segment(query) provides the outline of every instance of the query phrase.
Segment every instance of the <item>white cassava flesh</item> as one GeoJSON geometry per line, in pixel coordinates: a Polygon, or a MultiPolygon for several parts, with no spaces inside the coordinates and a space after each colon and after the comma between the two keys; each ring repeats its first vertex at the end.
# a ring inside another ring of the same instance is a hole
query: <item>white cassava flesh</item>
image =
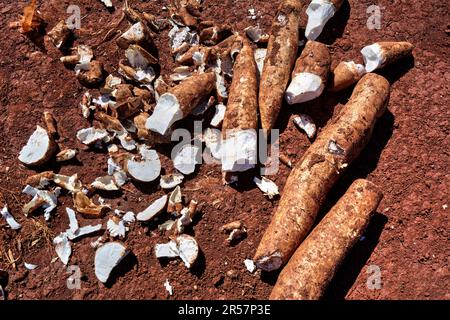
{"type": "Polygon", "coordinates": [[[215,106],[215,113],[211,121],[211,126],[216,127],[220,127],[222,124],[225,114],[226,110],[226,106],[224,104],[220,103],[215,106]]]}
{"type": "Polygon", "coordinates": [[[183,113],[180,107],[180,105],[176,96],[170,93],[166,93],[161,95],[156,104],[154,111],[151,116],[147,120],[145,126],[148,129],[163,135],[167,134],[172,124],[179,120],[183,119],[183,113]]]}
{"type": "Polygon", "coordinates": [[[36,166],[41,165],[50,160],[54,153],[55,149],[55,143],[52,138],[46,130],[38,125],[36,129],[30,137],[27,143],[20,152],[19,157],[19,161],[28,166],[36,166]]]}
{"type": "Polygon", "coordinates": [[[296,104],[306,102],[314,99],[320,96],[324,89],[325,85],[322,80],[320,76],[310,73],[306,72],[302,72],[295,75],[287,90],[285,95],[286,101],[290,104],[296,104]]]}
{"type": "Polygon", "coordinates": [[[308,40],[314,40],[318,38],[327,22],[333,17],[336,11],[336,7],[332,4],[330,0],[313,0],[310,4],[306,11],[308,16],[308,20],[307,25],[305,31],[305,35],[308,40]]]}
{"type": "Polygon", "coordinates": [[[95,257],[95,274],[99,281],[106,283],[113,269],[121,262],[123,258],[127,255],[128,251],[125,246],[120,243],[116,242],[109,242],[99,247],[96,252],[95,257]]]}
{"type": "Polygon", "coordinates": [[[199,156],[200,148],[194,145],[187,144],[182,146],[180,150],[178,151],[173,159],[174,167],[183,174],[188,175],[194,172],[196,166],[199,162],[199,156]]]}
{"type": "Polygon", "coordinates": [[[264,65],[264,61],[266,57],[267,53],[267,49],[265,48],[257,48],[254,53],[254,56],[257,67],[258,74],[258,78],[260,78],[261,75],[263,70],[264,65]]]}
{"type": "Polygon", "coordinates": [[[361,51],[364,60],[366,73],[367,72],[371,72],[381,67],[385,61],[385,59],[382,53],[382,49],[378,43],[376,43],[371,45],[364,47],[361,51]]]}
{"type": "Polygon", "coordinates": [[[256,177],[255,176],[254,181],[257,186],[269,199],[273,199],[275,196],[279,195],[279,191],[277,186],[274,182],[269,179],[265,177],[263,177],[260,179],[256,177]]]}
{"type": "Polygon", "coordinates": [[[160,181],[160,185],[162,189],[172,189],[174,188],[183,182],[184,178],[185,177],[181,174],[177,173],[172,173],[174,174],[163,175],[161,176],[160,181]]]}
{"type": "Polygon", "coordinates": [[[149,149],[145,146],[141,146],[140,151],[142,160],[138,161],[131,159],[127,161],[127,171],[130,176],[134,179],[141,182],[149,182],[153,181],[159,177],[161,170],[161,163],[158,155],[156,151],[149,149]]]}
{"type": "Polygon", "coordinates": [[[107,223],[107,229],[110,234],[113,238],[119,237],[120,238],[124,238],[128,229],[125,225],[124,221],[121,219],[116,220],[110,218],[107,223]]]}
{"type": "Polygon", "coordinates": [[[53,239],[53,243],[55,246],[55,250],[59,258],[64,265],[67,265],[70,258],[70,256],[72,252],[71,244],[68,238],[66,233],[61,233],[53,239]]]}
{"type": "Polygon", "coordinates": [[[33,264],[25,262],[24,261],[24,265],[27,270],[36,270],[34,269],[38,268],[38,265],[33,264]]]}
{"type": "Polygon", "coordinates": [[[118,185],[117,185],[113,176],[102,176],[104,177],[99,177],[94,180],[91,184],[92,187],[99,190],[110,191],[116,191],[120,189],[118,185]]]}
{"type": "Polygon", "coordinates": [[[21,224],[18,223],[10,213],[7,206],[4,206],[0,213],[1,213],[2,216],[6,221],[11,228],[11,229],[16,230],[20,229],[21,228],[21,224]]]}
{"type": "Polygon", "coordinates": [[[143,222],[151,220],[153,218],[162,211],[165,207],[167,202],[168,197],[169,196],[165,195],[155,201],[148,207],[143,211],[137,214],[137,220],[143,222]]]}
{"type": "Polygon", "coordinates": [[[165,282],[164,281],[164,286],[166,290],[167,290],[170,296],[174,295],[173,294],[173,288],[170,284],[167,278],[165,282]]]}
{"type": "Polygon", "coordinates": [[[221,155],[222,167],[222,171],[227,172],[242,172],[254,168],[257,161],[257,132],[253,129],[246,129],[248,130],[233,131],[227,132],[226,139],[222,139],[221,155]]]}
{"type": "Polygon", "coordinates": [[[59,196],[61,188],[56,188],[53,192],[44,190],[40,190],[27,185],[22,192],[33,197],[31,201],[25,205],[23,209],[23,213],[27,216],[31,211],[41,207],[44,209],[44,214],[45,220],[49,220],[51,212],[57,207],[57,197],[59,196]]]}
{"type": "Polygon", "coordinates": [[[305,114],[301,114],[298,116],[294,117],[293,121],[295,125],[306,133],[309,139],[313,139],[316,134],[316,126],[312,118],[305,114]]]}
{"type": "Polygon", "coordinates": [[[80,180],[79,181],[78,176],[79,175],[75,174],[71,176],[67,176],[59,174],[54,174],[53,177],[53,182],[60,187],[70,192],[76,192],[81,190],[82,188],[82,184],[80,180]]]}
{"type": "Polygon", "coordinates": [[[155,254],[157,258],[169,258],[180,257],[184,263],[187,268],[191,268],[191,267],[195,262],[198,256],[199,250],[198,245],[195,239],[188,235],[183,235],[178,236],[175,240],[171,240],[169,243],[163,244],[157,244],[155,247],[155,254]]]}
{"type": "Polygon", "coordinates": [[[132,43],[140,43],[146,40],[148,35],[147,34],[146,28],[143,23],[144,22],[139,21],[131,26],[131,27],[118,38],[117,43],[121,46],[125,46],[132,43]]]}
{"type": "Polygon", "coordinates": [[[70,208],[66,208],[66,210],[69,220],[69,229],[66,230],[65,235],[69,240],[73,240],[84,236],[90,234],[95,233],[101,230],[102,226],[101,224],[98,224],[94,226],[90,225],[81,227],[79,227],[78,220],[77,222],[75,211],[70,208]]]}
{"type": "Polygon", "coordinates": [[[256,266],[254,262],[252,261],[254,260],[247,259],[245,261],[244,259],[244,264],[247,270],[251,273],[252,273],[256,270],[256,266]]]}
{"type": "Polygon", "coordinates": [[[86,145],[91,145],[96,143],[100,141],[105,141],[109,136],[107,131],[103,129],[98,129],[92,127],[88,128],[82,129],[77,132],[77,137],[79,141],[86,145]]]}
{"type": "Polygon", "coordinates": [[[204,132],[202,138],[202,140],[211,153],[214,159],[219,160],[221,159],[221,133],[218,129],[207,128],[204,132]]]}

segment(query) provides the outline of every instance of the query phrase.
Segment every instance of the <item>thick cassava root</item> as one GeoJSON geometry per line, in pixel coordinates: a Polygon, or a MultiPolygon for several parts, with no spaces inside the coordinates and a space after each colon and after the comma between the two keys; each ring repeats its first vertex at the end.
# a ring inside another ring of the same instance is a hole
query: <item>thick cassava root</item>
{"type": "Polygon", "coordinates": [[[222,126],[222,170],[227,172],[230,171],[244,171],[254,167],[256,163],[257,153],[257,71],[256,63],[254,59],[254,53],[252,48],[247,41],[244,41],[243,46],[236,59],[233,74],[233,80],[231,85],[229,98],[222,126]],[[240,147],[236,148],[237,144],[240,147]]]}
{"type": "Polygon", "coordinates": [[[361,236],[382,199],[382,194],[376,185],[366,180],[360,179],[354,182],[343,196],[308,236],[295,252],[281,273],[270,295],[270,299],[299,300],[316,300],[322,297],[326,288],[348,253],[361,236]]]}
{"type": "Polygon", "coordinates": [[[274,20],[268,44],[268,48],[260,81],[259,107],[261,118],[261,124],[263,129],[267,131],[271,130],[279,114],[285,92],[296,57],[298,49],[299,29],[300,14],[302,9],[305,4],[304,0],[285,0],[280,6],[274,20]]]}
{"type": "Polygon", "coordinates": [[[361,51],[364,59],[366,71],[369,72],[385,67],[387,65],[395,62],[410,55],[415,47],[411,43],[407,42],[378,42],[368,46],[364,47],[361,51]]]}
{"type": "Polygon", "coordinates": [[[262,238],[255,255],[254,260],[258,267],[267,271],[276,270],[286,263],[312,227],[318,212],[328,192],[337,180],[343,171],[359,154],[369,140],[376,120],[383,114],[386,109],[389,96],[389,82],[381,76],[374,74],[367,74],[357,84],[349,101],[342,109],[335,119],[326,126],[292,171],[287,181],[278,207],[268,228],[262,238]]]}

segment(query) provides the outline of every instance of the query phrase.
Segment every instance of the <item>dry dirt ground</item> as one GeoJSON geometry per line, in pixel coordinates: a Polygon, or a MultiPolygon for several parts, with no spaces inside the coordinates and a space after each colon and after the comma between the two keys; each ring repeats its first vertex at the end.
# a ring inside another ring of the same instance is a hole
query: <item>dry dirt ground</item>
{"type": "MultiPolygon", "coordinates": [[[[83,182],[88,183],[106,172],[106,153],[84,150],[75,137],[77,130],[90,125],[82,116],[78,104],[85,89],[78,82],[72,70],[65,68],[59,60],[61,52],[37,39],[33,41],[8,27],[8,23],[18,18],[25,1],[0,0],[0,193],[23,228],[17,233],[9,229],[0,220],[0,268],[9,271],[8,299],[267,299],[277,275],[246,272],[243,260],[252,256],[278,202],[268,200],[248,179],[236,188],[222,186],[220,168],[212,165],[203,165],[185,181],[182,190],[187,199],[200,201],[202,215],[191,232],[199,242],[202,252],[198,265],[190,273],[179,259],[160,263],[153,254],[154,244],[168,240],[154,225],[133,225],[124,243],[132,252],[116,271],[112,281],[106,287],[95,278],[93,265],[95,251],[89,245],[95,238],[85,238],[74,243],[70,265],[78,265],[82,274],[81,289],[69,290],[66,284],[69,273],[59,261],[51,263],[56,254],[50,240],[69,225],[65,207],[73,205],[68,195],[60,197],[60,203],[50,222],[45,223],[42,213],[26,218],[21,215],[21,206],[30,199],[21,193],[26,178],[35,172],[20,165],[17,155],[37,124],[42,124],[42,110],[51,109],[58,122],[60,143],[67,147],[82,148],[77,161],[62,165],[51,164],[45,167],[67,175],[77,172],[83,182]],[[248,237],[234,246],[228,246],[219,228],[223,224],[237,219],[243,220],[248,228],[248,237]],[[170,298],[163,285],[167,278],[175,293],[170,298]],[[38,264],[39,268],[30,272],[24,269],[23,262],[38,264]],[[9,249],[16,260],[16,270],[5,257],[9,249]]],[[[330,45],[334,66],[343,59],[361,60],[359,49],[378,40],[410,41],[415,45],[414,56],[379,71],[393,84],[388,111],[377,123],[371,142],[329,196],[324,212],[337,200],[355,178],[367,178],[382,187],[385,196],[363,239],[356,246],[333,281],[326,298],[334,299],[449,299],[449,146],[449,97],[450,69],[448,61],[449,37],[446,31],[450,18],[448,1],[350,0],[329,23],[319,40],[330,45]],[[382,7],[382,24],[380,30],[368,30],[366,8],[374,3],[382,7]],[[382,289],[370,290],[366,284],[373,264],[381,269],[382,289]]],[[[335,94],[327,93],[315,101],[294,107],[284,106],[277,126],[281,129],[280,148],[295,164],[311,143],[289,120],[297,113],[308,113],[322,128],[347,101],[352,89],[335,94]]],[[[120,16],[120,10],[108,11],[99,0],[37,0],[49,31],[59,20],[67,18],[66,8],[73,3],[81,7],[82,26],[74,43],[94,45],[120,16]]],[[[268,32],[279,1],[237,0],[204,0],[202,19],[230,23],[237,32],[257,23],[268,32]],[[256,21],[248,17],[250,8],[256,9],[256,21]]],[[[147,185],[128,183],[122,193],[100,193],[115,208],[138,212],[164,193],[156,183],[147,185]]],[[[96,47],[95,54],[109,72],[113,72],[123,55],[114,42],[110,41],[96,47]]],[[[169,75],[174,65],[168,45],[168,29],[155,36],[162,74],[169,75]]],[[[162,11],[165,1],[136,1],[130,1],[135,8],[166,18],[167,12],[162,11]]],[[[282,165],[278,174],[272,177],[282,190],[290,169],[282,165]]],[[[163,154],[163,166],[167,172],[172,170],[171,160],[163,154]]],[[[80,218],[80,224],[97,223],[80,218]]],[[[112,0],[119,9],[123,1],[112,0]]],[[[167,148],[158,150],[169,155],[167,148]]]]}

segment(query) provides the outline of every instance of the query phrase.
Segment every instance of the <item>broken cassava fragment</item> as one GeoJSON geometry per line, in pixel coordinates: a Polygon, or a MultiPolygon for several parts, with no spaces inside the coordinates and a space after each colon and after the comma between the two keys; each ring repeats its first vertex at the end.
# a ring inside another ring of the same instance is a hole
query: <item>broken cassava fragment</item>
{"type": "Polygon", "coordinates": [[[247,41],[243,41],[243,46],[240,52],[237,56],[233,71],[234,74],[222,127],[221,157],[222,155],[222,171],[229,172],[245,171],[252,168],[256,165],[257,157],[257,128],[258,124],[257,113],[257,69],[252,48],[247,41]]]}
{"type": "Polygon", "coordinates": [[[138,213],[136,217],[137,220],[143,222],[149,221],[162,211],[166,206],[168,198],[168,197],[169,196],[165,195],[160,198],[156,200],[148,207],[143,211],[138,213]]]}
{"type": "Polygon", "coordinates": [[[279,193],[278,187],[274,182],[269,179],[265,177],[263,177],[260,179],[256,177],[255,176],[253,180],[257,187],[270,199],[272,199],[280,194],[279,193]]]}
{"type": "Polygon", "coordinates": [[[155,249],[155,254],[157,258],[169,258],[180,257],[184,263],[187,268],[191,268],[197,259],[199,251],[198,245],[195,239],[191,236],[183,234],[179,236],[174,240],[172,240],[168,243],[164,244],[156,244],[155,249]]]}
{"type": "Polygon", "coordinates": [[[99,129],[92,127],[88,128],[82,129],[77,132],[77,139],[81,142],[86,145],[91,145],[95,144],[99,142],[108,142],[110,139],[108,132],[104,129],[99,129]]]}
{"type": "Polygon", "coordinates": [[[183,204],[182,197],[181,189],[178,185],[170,195],[168,200],[167,211],[167,212],[172,213],[180,213],[183,208],[183,204]]]}
{"type": "Polygon", "coordinates": [[[59,49],[66,43],[69,38],[71,34],[71,30],[68,26],[65,20],[60,20],[51,31],[49,31],[47,35],[48,35],[55,47],[59,49]]]}
{"type": "Polygon", "coordinates": [[[150,149],[144,145],[139,147],[140,155],[141,160],[139,161],[134,157],[126,162],[126,172],[134,179],[141,182],[149,182],[153,181],[159,177],[161,170],[161,164],[159,156],[155,150],[150,149]]]}
{"type": "Polygon", "coordinates": [[[70,192],[76,192],[81,191],[82,187],[82,183],[78,178],[78,174],[74,174],[71,176],[67,176],[58,174],[54,174],[53,177],[53,182],[58,186],[70,192]]]}
{"type": "Polygon", "coordinates": [[[76,157],[78,151],[75,149],[65,149],[56,154],[56,160],[57,162],[61,162],[68,161],[76,157]]]}
{"type": "Polygon", "coordinates": [[[305,31],[305,37],[310,40],[316,40],[322,32],[325,25],[330,20],[343,4],[344,0],[312,0],[305,13],[308,15],[308,20],[307,25],[305,31]]]}
{"type": "Polygon", "coordinates": [[[87,198],[89,197],[81,191],[79,191],[74,193],[73,198],[74,206],[77,212],[81,213],[84,217],[89,218],[101,218],[105,212],[109,209],[107,205],[97,205],[93,203],[91,199],[87,198]]]}
{"type": "Polygon", "coordinates": [[[17,230],[21,228],[21,224],[18,223],[14,218],[9,211],[7,206],[4,206],[2,210],[0,212],[2,216],[6,221],[10,228],[14,230],[17,230]]]}
{"type": "Polygon", "coordinates": [[[101,230],[102,226],[102,224],[98,224],[93,226],[92,225],[82,226],[84,227],[79,227],[78,220],[77,222],[75,211],[69,208],[65,208],[69,219],[69,229],[66,230],[65,235],[69,240],[73,240],[87,235],[90,234],[96,233],[101,230]]]}
{"type": "Polygon", "coordinates": [[[19,161],[25,165],[30,166],[39,166],[44,164],[50,160],[53,156],[56,150],[57,150],[57,146],[53,138],[45,129],[38,125],[36,129],[33,133],[28,140],[27,144],[21,149],[19,156],[19,161]]]}
{"type": "Polygon", "coordinates": [[[322,297],[327,287],[341,264],[355,243],[359,240],[382,199],[382,194],[376,185],[366,180],[359,179],[354,182],[342,197],[313,230],[298,248],[282,271],[270,295],[270,299],[295,300],[316,300],[322,297]]]}
{"type": "Polygon", "coordinates": [[[387,65],[395,62],[412,54],[414,46],[408,42],[378,42],[371,45],[364,47],[361,51],[364,59],[366,72],[370,72],[382,68],[387,65]]]}
{"type": "Polygon", "coordinates": [[[188,144],[184,144],[180,149],[175,155],[173,161],[174,167],[180,172],[185,175],[192,174],[195,170],[197,164],[201,163],[200,156],[201,156],[200,149],[198,146],[188,144]]]}
{"type": "Polygon", "coordinates": [[[293,122],[297,127],[305,132],[309,139],[313,139],[315,137],[317,129],[315,124],[312,118],[309,116],[305,114],[300,114],[300,115],[293,118],[293,122]]]}
{"type": "Polygon", "coordinates": [[[224,104],[220,103],[215,106],[215,112],[213,117],[210,122],[211,126],[216,127],[216,128],[221,126],[224,118],[225,117],[226,107],[224,104]]]}
{"type": "Polygon", "coordinates": [[[324,89],[327,81],[331,63],[331,57],[328,49],[325,44],[309,40],[306,44],[300,56],[296,62],[292,75],[292,80],[285,94],[286,100],[289,104],[297,104],[312,100],[320,96],[324,89]]]}
{"type": "Polygon", "coordinates": [[[181,174],[177,173],[171,173],[173,174],[163,175],[161,176],[160,181],[160,185],[162,189],[172,189],[174,188],[183,182],[184,178],[185,177],[181,174]]]}
{"type": "Polygon", "coordinates": [[[118,242],[110,242],[103,245],[98,248],[95,254],[95,274],[98,280],[102,282],[102,283],[106,283],[109,278],[112,271],[122,260],[129,252],[125,246],[118,242]]]}
{"type": "Polygon", "coordinates": [[[343,61],[338,64],[334,70],[330,75],[330,79],[328,87],[328,91],[336,92],[344,89],[349,87],[359,81],[366,72],[364,65],[360,64],[356,64],[356,63],[352,61],[346,62],[348,61],[343,61]]]}
{"type": "Polygon", "coordinates": [[[41,207],[44,209],[44,216],[46,221],[50,220],[50,215],[53,210],[57,207],[57,198],[59,197],[61,188],[57,188],[53,191],[40,190],[27,185],[22,192],[28,195],[33,197],[31,201],[24,205],[22,211],[26,217],[30,213],[41,207]]]}
{"type": "Polygon", "coordinates": [[[263,32],[259,26],[250,26],[245,29],[246,34],[249,39],[256,43],[260,43],[258,42],[264,43],[268,41],[269,37],[269,35],[267,34],[263,34],[263,32]]]}
{"type": "Polygon", "coordinates": [[[203,98],[210,94],[214,87],[215,83],[215,75],[211,72],[200,74],[196,74],[183,81],[178,85],[168,90],[168,92],[159,97],[153,113],[147,120],[146,124],[146,128],[165,136],[173,123],[184,118],[189,115],[203,98]]]}
{"type": "Polygon", "coordinates": [[[278,269],[287,262],[295,250],[305,237],[313,225],[318,212],[331,188],[341,175],[344,168],[354,160],[369,141],[375,122],[385,112],[389,96],[389,82],[381,76],[374,74],[367,74],[358,82],[348,103],[342,108],[340,112],[322,131],[291,172],[285,185],[281,199],[270,224],[262,238],[255,255],[254,260],[258,267],[264,270],[269,271],[278,269]],[[329,148],[330,142],[334,142],[342,152],[331,152],[329,148]]]}
{"type": "Polygon", "coordinates": [[[133,25],[116,40],[118,46],[123,49],[127,49],[129,45],[134,44],[142,45],[147,44],[151,42],[151,37],[150,32],[147,27],[143,22],[139,21],[133,25]]]}
{"type": "Polygon", "coordinates": [[[55,246],[55,250],[59,258],[64,265],[67,265],[69,261],[72,251],[71,244],[66,234],[67,233],[61,233],[53,239],[53,243],[55,246]]]}
{"type": "Polygon", "coordinates": [[[260,81],[259,94],[259,106],[262,128],[267,132],[272,129],[278,117],[282,103],[284,95],[296,57],[298,48],[299,30],[299,22],[302,9],[305,4],[304,0],[284,0],[279,7],[275,17],[269,39],[266,57],[260,81]]]}

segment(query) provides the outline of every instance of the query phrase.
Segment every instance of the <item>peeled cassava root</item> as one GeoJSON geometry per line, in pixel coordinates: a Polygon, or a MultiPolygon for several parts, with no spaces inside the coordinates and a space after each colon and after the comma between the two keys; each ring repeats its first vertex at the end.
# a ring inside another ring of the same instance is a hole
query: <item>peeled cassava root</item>
{"type": "Polygon", "coordinates": [[[172,124],[188,116],[193,109],[197,106],[200,101],[212,91],[215,85],[215,76],[213,72],[208,72],[201,74],[193,75],[171,89],[160,97],[153,113],[146,121],[146,128],[162,135],[165,135],[169,130],[172,124]]]}
{"type": "Polygon", "coordinates": [[[308,21],[307,25],[305,29],[305,37],[310,40],[316,40],[322,32],[325,25],[330,20],[343,4],[344,0],[312,0],[306,11],[308,17],[308,21]]]}
{"type": "Polygon", "coordinates": [[[271,130],[279,114],[284,95],[290,76],[291,71],[294,65],[298,48],[300,13],[306,1],[300,0],[285,0],[280,6],[274,20],[268,44],[267,53],[260,81],[259,107],[260,111],[262,128],[267,131],[271,130]]]}
{"type": "Polygon", "coordinates": [[[244,41],[243,47],[237,57],[233,73],[233,80],[231,85],[229,98],[223,122],[222,131],[222,170],[227,172],[240,171],[244,171],[254,167],[256,163],[257,151],[257,84],[256,65],[253,50],[247,41],[244,41]]]}
{"type": "Polygon", "coordinates": [[[330,69],[331,61],[331,57],[328,48],[322,43],[310,40],[306,44],[300,56],[297,60],[292,75],[292,80],[285,94],[286,100],[289,104],[294,104],[301,103],[315,99],[321,95],[325,87],[330,69]]]}
{"type": "Polygon", "coordinates": [[[385,111],[389,96],[389,82],[381,76],[374,74],[367,74],[357,84],[349,101],[342,109],[335,119],[326,126],[292,171],[287,181],[278,207],[268,228],[262,238],[254,258],[256,265],[263,270],[269,271],[278,269],[286,263],[312,227],[318,212],[328,192],[340,176],[344,168],[354,160],[369,141],[375,122],[385,111]]]}
{"type": "Polygon", "coordinates": [[[314,229],[298,248],[281,273],[270,295],[270,299],[297,300],[311,299],[316,300],[321,298],[326,288],[348,253],[363,233],[382,198],[382,194],[376,185],[366,180],[360,179],[354,182],[343,196],[314,229]]]}

